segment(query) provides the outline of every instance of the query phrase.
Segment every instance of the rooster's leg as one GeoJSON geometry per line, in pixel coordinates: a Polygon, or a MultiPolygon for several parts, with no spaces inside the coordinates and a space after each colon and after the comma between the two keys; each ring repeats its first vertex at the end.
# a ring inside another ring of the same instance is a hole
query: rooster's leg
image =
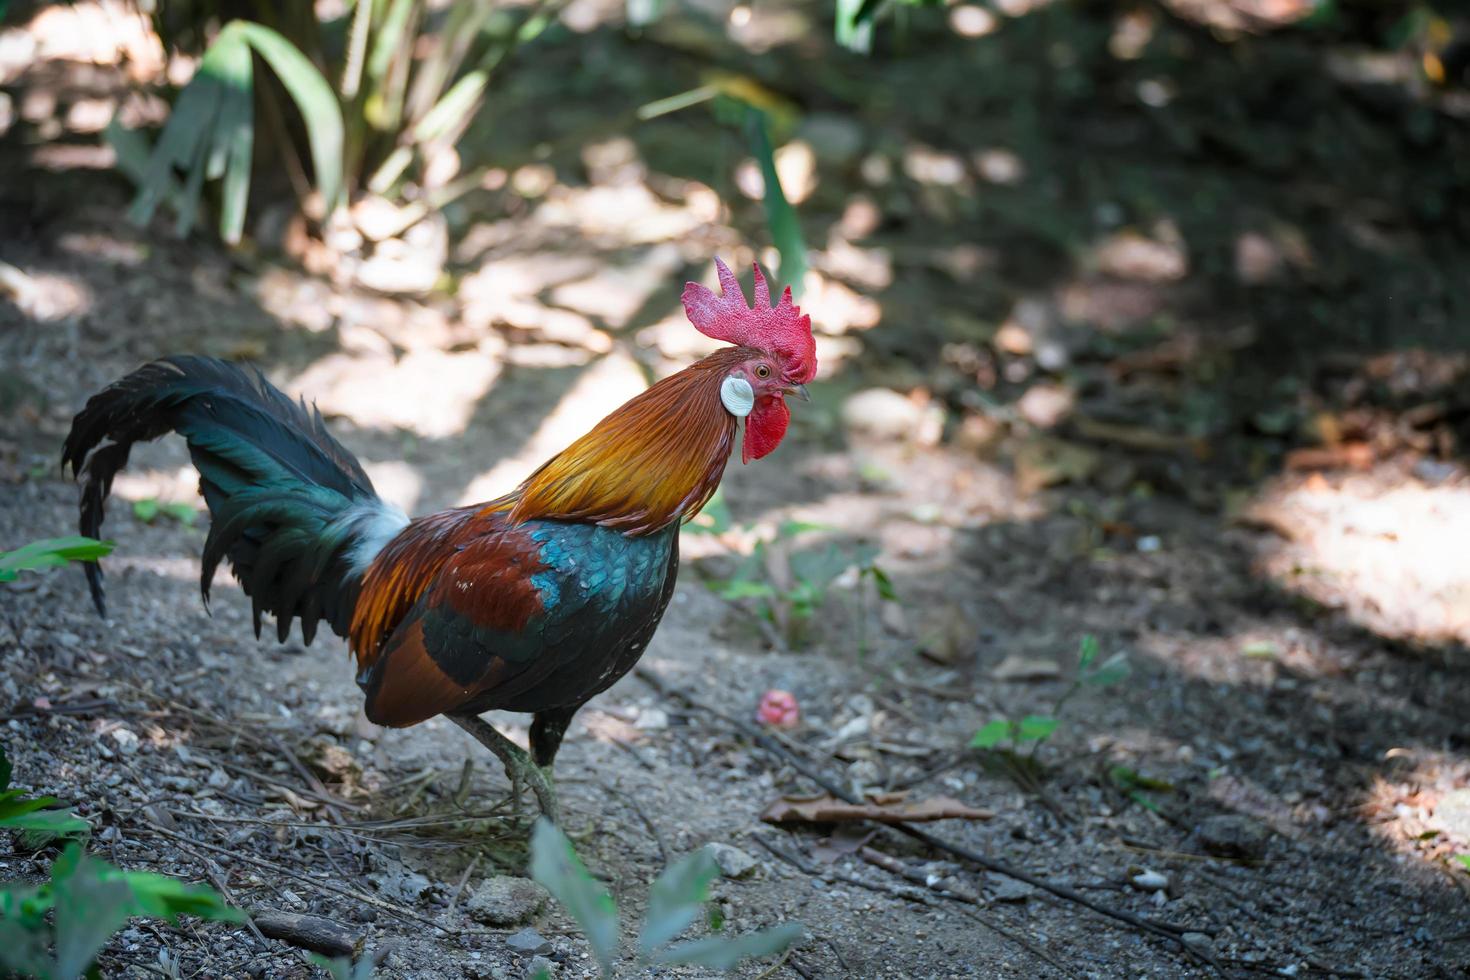
{"type": "Polygon", "coordinates": [[[567,728],[572,718],[582,705],[578,705],[546,710],[535,713],[529,735],[529,741],[532,755],[536,764],[546,770],[550,770],[567,728]]]}
{"type": "Polygon", "coordinates": [[[514,798],[519,802],[521,786],[529,786],[536,798],[542,814],[554,823],[560,823],[559,810],[548,766],[545,770],[535,762],[530,755],[483,719],[473,714],[452,714],[447,716],[493,753],[502,763],[512,783],[514,798]]]}

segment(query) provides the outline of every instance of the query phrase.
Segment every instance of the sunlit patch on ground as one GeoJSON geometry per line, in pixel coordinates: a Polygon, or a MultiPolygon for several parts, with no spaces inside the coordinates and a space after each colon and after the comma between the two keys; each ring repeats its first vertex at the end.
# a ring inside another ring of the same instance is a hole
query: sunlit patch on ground
{"type": "Polygon", "coordinates": [[[1331,608],[1342,610],[1355,621],[1381,635],[1424,642],[1470,642],[1470,567],[1464,551],[1470,540],[1470,486],[1462,478],[1431,486],[1396,468],[1385,466],[1368,473],[1328,478],[1320,474],[1281,477],[1248,509],[1247,518],[1274,530],[1278,536],[1262,547],[1261,570],[1284,589],[1331,608]]]}
{"type": "Polygon", "coordinates": [[[1460,855],[1470,855],[1470,762],[1461,755],[1428,748],[1393,748],[1386,754],[1382,771],[1365,790],[1358,814],[1385,844],[1400,854],[1411,855],[1454,872],[1460,855]]]}
{"type": "Polygon", "coordinates": [[[426,437],[442,437],[463,432],[480,399],[486,395],[503,369],[494,353],[475,350],[459,353],[439,351],[412,351],[395,360],[390,354],[356,355],[341,353],[327,355],[296,378],[287,391],[310,396],[324,413],[351,417],[360,424],[383,428],[402,428],[426,437]]]}

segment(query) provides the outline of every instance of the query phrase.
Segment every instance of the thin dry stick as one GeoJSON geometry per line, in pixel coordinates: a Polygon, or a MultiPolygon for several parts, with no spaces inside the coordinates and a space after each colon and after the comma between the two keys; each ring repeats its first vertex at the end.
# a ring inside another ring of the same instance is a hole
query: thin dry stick
{"type": "Polygon", "coordinates": [[[467,885],[468,881],[481,859],[481,855],[476,853],[458,881],[448,906],[447,913],[452,914],[456,908],[457,904],[467,885]]]}
{"type": "Polygon", "coordinates": [[[316,775],[310,772],[295,752],[288,747],[277,734],[268,730],[264,734],[277,752],[281,754],[297,773],[306,783],[309,789],[321,797],[325,808],[333,823],[341,827],[345,822],[340,810],[334,801],[334,797],[316,775]]]}
{"type": "MultiPolygon", "coordinates": [[[[1224,970],[1214,955],[1185,942],[1182,936],[1187,932],[1209,933],[1208,929],[1201,927],[1185,927],[1142,917],[1097,902],[1071,888],[1039,877],[904,823],[882,825],[888,830],[906,835],[937,849],[945,851],[989,871],[1024,882],[1138,930],[1163,938],[1181,949],[1187,956],[1206,963],[1223,974],[1224,970]]],[[[676,698],[693,707],[724,719],[758,746],[780,757],[795,769],[835,796],[855,805],[860,805],[862,801],[835,780],[816,770],[803,759],[752,725],[711,708],[693,696],[670,685],[648,669],[635,667],[636,675],[664,696],[676,698]]]]}
{"type": "MultiPolygon", "coordinates": [[[[200,853],[187,845],[177,844],[178,848],[185,853],[194,857],[203,868],[206,876],[210,882],[223,896],[228,904],[237,908],[242,908],[225,879],[217,870],[212,860],[206,855],[200,853]]],[[[256,925],[252,917],[247,913],[245,920],[248,929],[259,939],[263,942],[267,939],[256,925]]]]}
{"type": "MultiPolygon", "coordinates": [[[[226,855],[236,861],[242,861],[335,894],[369,904],[398,916],[413,920],[442,932],[450,933],[446,927],[411,910],[360,891],[336,886],[270,861],[247,855],[222,847],[191,839],[167,830],[155,824],[148,824],[140,829],[163,836],[175,841],[226,855]]],[[[471,930],[486,935],[492,934],[485,930],[471,930]]]]}

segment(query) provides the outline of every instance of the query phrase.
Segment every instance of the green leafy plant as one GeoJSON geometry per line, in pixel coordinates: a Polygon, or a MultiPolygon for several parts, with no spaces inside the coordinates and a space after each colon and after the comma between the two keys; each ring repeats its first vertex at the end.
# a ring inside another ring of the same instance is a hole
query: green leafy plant
{"type": "Polygon", "coordinates": [[[12,766],[4,749],[0,745],[0,829],[18,832],[24,844],[37,848],[57,839],[90,836],[91,825],[55,798],[50,796],[32,797],[17,789],[11,788],[12,766]]]}
{"type": "Polygon", "coordinates": [[[133,502],[132,509],[134,517],[146,523],[154,523],[160,516],[169,518],[185,526],[191,526],[198,520],[198,512],[192,505],[181,502],[161,502],[154,498],[147,498],[133,502]]]}
{"type": "Polygon", "coordinates": [[[211,889],[153,873],[124,871],[86,854],[81,841],[90,836],[91,825],[52,796],[32,797],[9,787],[13,767],[0,746],[0,828],[18,833],[24,846],[38,847],[59,839],[68,841],[52,865],[49,881],[38,884],[9,884],[0,889],[0,966],[13,973],[55,980],[70,980],[80,975],[100,977],[95,959],[109,938],[132,916],[148,916],[172,921],[185,914],[214,920],[241,921],[244,914],[228,905],[211,889]]]}
{"type": "Polygon", "coordinates": [[[1038,748],[1060,728],[1062,708],[1078,693],[1086,688],[1105,688],[1125,680],[1131,671],[1125,654],[1119,652],[1099,663],[1100,647],[1096,638],[1090,634],[1083,636],[1079,644],[1078,669],[1074,680],[1056,701],[1049,715],[1030,714],[1020,718],[994,718],[977,730],[970,739],[970,746],[983,751],[986,763],[1005,773],[1024,789],[1038,793],[1043,770],[1036,756],[1038,748]]]}
{"type": "Polygon", "coordinates": [[[771,542],[759,541],[728,578],[711,580],[706,585],[728,602],[756,600],[762,616],[782,630],[788,641],[800,646],[805,642],[810,621],[832,596],[840,578],[852,568],[858,571],[853,591],[857,605],[858,643],[861,654],[867,650],[866,623],[871,590],[880,601],[894,601],[898,597],[890,577],[877,563],[880,548],[867,542],[847,547],[831,541],[799,549],[794,542],[805,534],[835,530],[829,526],[801,521],[783,521],[771,542]]]}
{"type": "MultiPolygon", "coordinates": [[[[719,867],[707,850],[701,849],[666,868],[650,887],[646,918],[638,933],[638,962],[643,965],[687,964],[728,972],[747,958],[767,956],[782,952],[803,933],[803,925],[790,923],[732,938],[718,934],[719,920],[701,914],[709,896],[709,885],[719,874],[719,867]],[[704,916],[717,933],[702,939],[673,943],[682,933],[704,916]]],[[[570,841],[552,822],[539,820],[531,836],[531,872],[582,928],[605,976],[612,976],[620,936],[617,905],[606,887],[589,873],[570,841]]]]}
{"type": "MultiPolygon", "coordinates": [[[[795,300],[799,301],[803,293],[805,273],[809,266],[804,236],[794,208],[785,193],[775,162],[773,131],[787,132],[794,127],[796,112],[788,102],[749,77],[715,73],[702,86],[649,103],[638,110],[636,117],[642,121],[710,102],[715,118],[724,125],[743,134],[752,156],[761,170],[764,185],[763,202],[768,231],[780,257],[777,280],[790,286],[795,300]]],[[[649,2],[645,0],[630,0],[630,4],[649,2]]]]}
{"type": "Polygon", "coordinates": [[[1175,788],[1171,782],[1142,774],[1130,767],[1122,765],[1112,765],[1106,771],[1107,781],[1131,801],[1144,808],[1156,812],[1160,812],[1159,804],[1148,794],[1154,792],[1172,792],[1175,788]]]}
{"type": "Polygon", "coordinates": [[[242,921],[243,913],[227,905],[213,890],[153,873],[124,871],[86,854],[78,842],[70,842],[52,864],[50,880],[38,885],[9,885],[0,895],[0,965],[17,973],[54,980],[69,980],[80,975],[100,977],[95,958],[112,935],[132,916],[149,916],[173,922],[185,914],[213,920],[242,921]]]}
{"type": "Polygon", "coordinates": [[[242,237],[254,167],[275,165],[269,154],[255,152],[258,140],[285,154],[303,208],[324,222],[349,194],[363,190],[390,198],[411,184],[416,205],[403,217],[404,228],[426,212],[478,184],[478,176],[463,180],[454,146],[484,102],[492,74],[517,45],[538,36],[550,22],[549,1],[521,9],[463,0],[445,6],[421,0],[355,0],[341,18],[318,19],[309,6],[283,13],[280,5],[256,0],[228,7],[239,18],[220,26],[222,6],[210,0],[144,5],[167,49],[202,55],[194,76],[180,92],[156,145],[114,123],[107,132],[120,166],[139,186],[131,217],[145,223],[165,203],[176,213],[175,232],[186,235],[196,223],[205,182],[220,180],[219,232],[231,244],[242,237]],[[279,85],[258,83],[254,69],[257,58],[268,67],[279,85]],[[317,199],[309,200],[303,163],[309,158],[317,199]],[[281,92],[300,120],[299,130],[287,125],[281,92]],[[257,128],[256,107],[268,125],[257,128]]]}
{"type": "Polygon", "coordinates": [[[1468,871],[1470,871],[1470,854],[1458,854],[1460,855],[1455,855],[1453,859],[1464,867],[1468,871]]]}
{"type": "Polygon", "coordinates": [[[74,536],[35,541],[10,552],[0,552],[0,582],[14,581],[21,571],[34,570],[61,566],[73,561],[95,561],[111,552],[114,546],[111,541],[100,541],[85,537],[74,536]]]}
{"type": "Polygon", "coordinates": [[[906,18],[910,9],[924,7],[943,7],[941,0],[836,0],[834,34],[838,44],[852,51],[863,54],[871,53],[877,23],[884,18],[896,19],[901,32],[907,29],[906,18]]]}

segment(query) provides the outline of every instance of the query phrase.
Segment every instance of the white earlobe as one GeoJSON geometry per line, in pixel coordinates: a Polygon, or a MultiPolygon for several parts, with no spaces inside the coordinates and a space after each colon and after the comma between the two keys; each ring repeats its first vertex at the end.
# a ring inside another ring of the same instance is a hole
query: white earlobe
{"type": "Polygon", "coordinates": [[[721,401],[725,408],[733,415],[739,418],[744,418],[751,412],[754,402],[754,391],[749,382],[742,378],[730,376],[723,381],[720,391],[721,401]]]}

